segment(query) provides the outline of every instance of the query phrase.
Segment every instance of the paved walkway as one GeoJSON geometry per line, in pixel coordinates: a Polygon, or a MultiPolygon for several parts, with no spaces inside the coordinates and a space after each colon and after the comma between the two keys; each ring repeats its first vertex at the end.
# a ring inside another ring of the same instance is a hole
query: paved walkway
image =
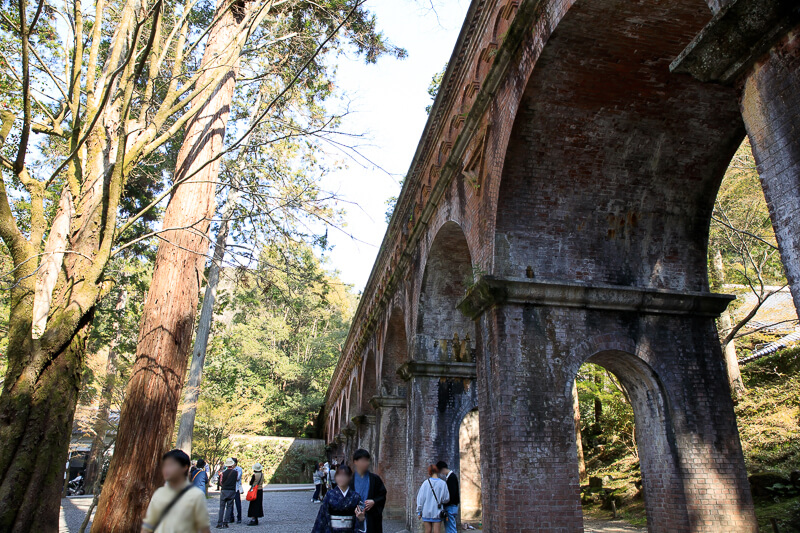
{"type": "MultiPolygon", "coordinates": [[[[232,524],[228,531],[284,533],[310,533],[320,505],[309,502],[313,491],[308,486],[296,485],[283,487],[270,486],[264,497],[265,518],[259,520],[259,527],[232,524]]],[[[92,502],[92,497],[76,497],[62,499],[59,533],[77,533],[87,510],[92,502]]],[[[617,522],[608,522],[597,520],[585,520],[586,533],[640,533],[644,530],[617,522]]],[[[208,509],[211,517],[212,529],[216,522],[219,505],[218,492],[211,492],[208,501],[208,509]]],[[[395,521],[386,521],[384,525],[384,533],[398,533],[405,530],[403,523],[395,521]]],[[[248,521],[246,517],[248,503],[242,499],[243,523],[248,521]]]]}

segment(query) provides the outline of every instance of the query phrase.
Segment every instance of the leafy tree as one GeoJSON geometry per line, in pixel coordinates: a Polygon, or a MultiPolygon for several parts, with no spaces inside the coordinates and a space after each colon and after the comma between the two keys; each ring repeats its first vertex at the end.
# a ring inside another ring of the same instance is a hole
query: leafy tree
{"type": "MultiPolygon", "coordinates": [[[[7,271],[9,307],[6,370],[0,403],[0,530],[31,531],[45,530],[57,521],[60,481],[82,374],[90,326],[99,301],[115,285],[107,270],[111,259],[126,251],[136,251],[155,231],[170,232],[176,228],[157,227],[160,204],[216,159],[211,158],[176,178],[172,173],[186,127],[214,97],[214,91],[231,73],[227,67],[239,58],[249,86],[269,86],[257,123],[267,122],[289,87],[301,83],[313,84],[317,74],[331,67],[326,54],[349,42],[370,61],[383,52],[403,53],[387,44],[360,0],[317,2],[257,0],[226,4],[230,9],[191,0],[98,0],[87,6],[76,0],[61,4],[23,1],[0,6],[0,85],[4,89],[0,95],[0,236],[12,261],[7,271]],[[211,64],[200,65],[212,30],[222,18],[232,14],[238,28],[211,64]],[[21,499],[33,490],[40,496],[22,506],[21,499]],[[259,61],[240,60],[242,56],[263,58],[259,61]]],[[[222,154],[241,145],[227,139],[222,154]]],[[[228,131],[233,138],[244,132],[236,126],[228,131]]],[[[142,505],[138,503],[128,509],[133,517],[142,505]]]]}
{"type": "Polygon", "coordinates": [[[201,394],[201,401],[229,402],[244,398],[263,407],[263,425],[257,432],[264,435],[299,436],[313,432],[312,423],[323,403],[326,388],[346,337],[355,302],[349,286],[344,285],[336,276],[325,271],[322,263],[308,246],[284,248],[277,244],[264,251],[263,261],[257,270],[240,272],[237,285],[229,290],[222,291],[220,312],[229,317],[217,322],[207,357],[205,382],[201,394]]]}
{"type": "Polygon", "coordinates": [[[432,103],[426,106],[426,113],[430,114],[435,100],[438,94],[443,78],[448,66],[446,62],[441,71],[435,74],[432,78],[427,91],[431,99],[432,103]]]}

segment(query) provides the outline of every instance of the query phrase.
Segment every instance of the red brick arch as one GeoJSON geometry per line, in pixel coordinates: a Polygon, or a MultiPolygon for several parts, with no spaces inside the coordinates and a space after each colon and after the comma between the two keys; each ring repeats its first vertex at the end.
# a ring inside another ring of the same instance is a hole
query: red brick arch
{"type": "Polygon", "coordinates": [[[578,0],[561,18],[541,51],[522,94],[505,155],[496,208],[495,274],[520,278],[531,268],[536,277],[687,290],[707,290],[706,269],[707,229],[716,192],[727,165],[743,137],[744,130],[734,88],[702,83],[689,76],[670,73],[669,64],[711,17],[705,0],[646,1],[578,0]]]}
{"type": "Polygon", "coordinates": [[[456,222],[448,221],[439,228],[427,254],[420,289],[417,310],[417,336],[415,342],[415,359],[428,360],[450,360],[453,355],[453,348],[450,344],[456,334],[461,341],[468,337],[471,343],[475,338],[474,323],[457,310],[457,306],[464,296],[473,276],[472,257],[464,232],[456,222]]]}
{"type": "Polygon", "coordinates": [[[369,401],[372,397],[378,395],[380,391],[378,386],[376,356],[374,350],[370,349],[366,353],[365,357],[362,364],[359,392],[360,402],[359,400],[360,408],[362,413],[372,413],[374,410],[369,401]]]}
{"type": "Polygon", "coordinates": [[[398,368],[409,360],[409,348],[407,334],[407,327],[405,315],[400,307],[394,307],[389,314],[385,338],[382,350],[381,374],[379,388],[389,394],[398,394],[398,387],[402,385],[402,381],[397,374],[398,368]]]}

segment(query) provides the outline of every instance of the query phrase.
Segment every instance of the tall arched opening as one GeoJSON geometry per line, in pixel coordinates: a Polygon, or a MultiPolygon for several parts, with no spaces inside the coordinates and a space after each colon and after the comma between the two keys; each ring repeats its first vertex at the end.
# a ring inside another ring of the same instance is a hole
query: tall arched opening
{"type": "Polygon", "coordinates": [[[414,358],[418,360],[433,361],[452,361],[457,362],[471,360],[472,347],[475,337],[474,323],[456,308],[473,280],[472,260],[467,241],[461,228],[456,222],[447,222],[439,230],[430,248],[425,267],[419,299],[417,319],[417,333],[414,358]]]}
{"type": "Polygon", "coordinates": [[[380,370],[380,380],[379,393],[372,401],[376,414],[377,439],[374,453],[376,458],[375,469],[382,478],[387,487],[387,500],[384,513],[387,518],[400,519],[405,517],[406,496],[407,432],[408,414],[406,385],[397,373],[400,367],[409,361],[405,319],[402,309],[396,307],[391,310],[388,321],[380,370]]]}
{"type": "Polygon", "coordinates": [[[465,415],[477,406],[477,389],[474,357],[475,323],[457,309],[473,279],[472,258],[465,235],[457,223],[450,221],[441,226],[432,241],[426,257],[417,308],[416,334],[412,361],[401,370],[409,390],[408,461],[408,520],[411,525],[416,519],[413,510],[416,491],[426,476],[426,466],[442,460],[451,465],[458,465],[460,424],[465,415]]]}
{"type": "Polygon", "coordinates": [[[685,507],[685,493],[678,467],[671,418],[663,388],[651,367],[636,356],[620,351],[609,350],[594,355],[581,367],[576,382],[582,400],[580,413],[574,413],[582,418],[583,435],[578,435],[582,450],[579,458],[589,464],[589,473],[594,481],[584,480],[582,493],[587,504],[606,509],[640,506],[643,499],[648,523],[668,523],[677,531],[690,530],[690,519],[685,507]]]}
{"type": "Polygon", "coordinates": [[[354,419],[356,435],[356,447],[366,449],[374,454],[376,446],[377,433],[376,424],[376,410],[372,399],[378,395],[376,357],[374,351],[370,349],[366,354],[362,366],[359,382],[359,412],[354,419]]]}

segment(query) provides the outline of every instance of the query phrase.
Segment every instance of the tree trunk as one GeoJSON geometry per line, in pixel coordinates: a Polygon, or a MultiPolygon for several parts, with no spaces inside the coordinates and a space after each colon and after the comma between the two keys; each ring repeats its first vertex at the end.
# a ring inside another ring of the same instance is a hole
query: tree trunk
{"type": "MultiPolygon", "coordinates": [[[[720,334],[727,372],[727,376],[733,398],[736,399],[745,393],[745,388],[742,380],[737,356],[734,341],[725,342],[724,340],[732,329],[734,324],[729,310],[726,309],[720,316],[719,321],[719,326],[720,334]]],[[[714,277],[718,280],[720,287],[724,284],[724,266],[720,250],[716,250],[712,263],[712,267],[714,270],[714,277]]]]}
{"type": "Polygon", "coordinates": [[[84,484],[87,494],[95,494],[95,482],[99,481],[105,449],[105,439],[108,429],[108,422],[114,387],[116,383],[117,364],[117,357],[118,347],[121,341],[122,333],[120,326],[119,314],[123,312],[127,298],[127,293],[123,288],[119,294],[115,308],[116,314],[113,323],[113,328],[115,336],[109,348],[104,383],[93,429],[94,435],[87,464],[84,484]]]}
{"type": "MultiPolygon", "coordinates": [[[[598,395],[595,395],[594,400],[594,419],[595,431],[598,435],[602,433],[602,428],[601,423],[603,407],[602,406],[602,401],[598,395]]],[[[598,389],[598,393],[603,390],[603,376],[601,371],[595,371],[594,381],[598,389]]]]}
{"type": "Polygon", "coordinates": [[[221,265],[224,258],[229,230],[229,221],[236,202],[237,192],[232,189],[226,201],[226,205],[217,235],[213,257],[210,269],[195,340],[189,376],[184,393],[184,399],[179,426],[176,447],[183,450],[191,457],[193,431],[202,378],[203,367],[213,320],[213,313],[220,274],[221,265]]]}
{"type": "MultiPolygon", "coordinates": [[[[152,281],[144,311],[132,376],[127,386],[114,453],[92,528],[92,533],[138,533],[145,510],[155,488],[163,482],[160,467],[161,457],[170,444],[187,365],[199,295],[200,281],[208,248],[207,233],[210,219],[214,213],[214,198],[219,165],[218,161],[207,165],[187,181],[177,187],[166,209],[163,228],[185,228],[165,232],[157,254],[152,281]]],[[[206,104],[187,126],[186,136],[176,162],[175,181],[187,176],[221,153],[238,63],[221,65],[214,61],[236,43],[238,7],[230,10],[225,2],[217,8],[224,13],[211,30],[201,65],[213,77],[223,68],[227,73],[220,83],[198,95],[206,104]]]]}
{"type": "Polygon", "coordinates": [[[582,444],[581,425],[581,417],[577,381],[575,381],[573,385],[572,393],[574,422],[577,453],[579,468],[579,480],[582,482],[588,478],[587,474],[582,444]]]}
{"type": "MultiPolygon", "coordinates": [[[[31,339],[31,307],[12,308],[11,324],[24,333],[10,331],[8,353],[30,353],[32,360],[18,373],[10,367],[3,385],[3,392],[0,401],[0,531],[18,533],[56,532],[58,527],[62,482],[76,404],[80,387],[86,338],[91,318],[91,311],[79,330],[59,352],[43,355],[40,343],[31,339]],[[49,361],[43,368],[36,368],[37,356],[49,361]],[[25,314],[24,318],[13,318],[18,313],[25,314]]],[[[32,296],[27,302],[32,304],[32,296]]]]}

